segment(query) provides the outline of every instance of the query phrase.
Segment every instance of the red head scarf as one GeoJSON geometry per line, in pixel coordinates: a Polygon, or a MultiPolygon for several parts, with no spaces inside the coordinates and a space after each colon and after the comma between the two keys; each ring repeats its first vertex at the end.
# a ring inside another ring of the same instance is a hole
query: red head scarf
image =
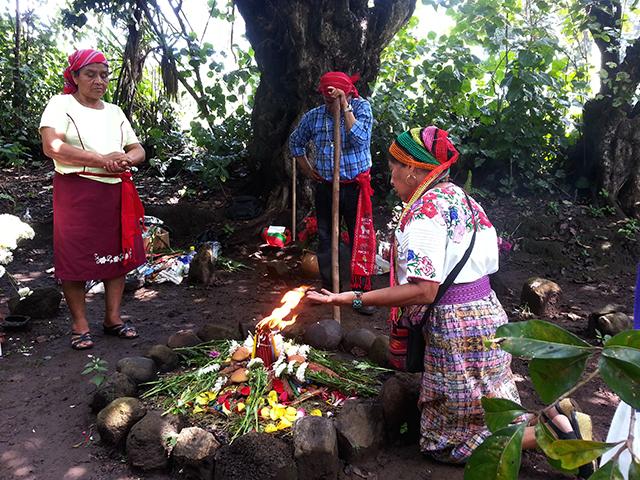
{"type": "Polygon", "coordinates": [[[65,94],[74,94],[77,90],[77,85],[74,80],[72,72],[76,72],[85,66],[94,63],[101,63],[108,66],[108,63],[104,54],[100,51],[89,49],[85,49],[76,51],[68,57],[69,66],[65,69],[63,74],[65,82],[63,92],[65,94]]]}
{"type": "Polygon", "coordinates": [[[351,77],[342,72],[326,72],[320,79],[318,90],[322,95],[326,97],[330,96],[327,89],[330,87],[338,88],[344,91],[346,96],[350,94],[354,97],[359,97],[358,91],[354,84],[360,77],[359,73],[351,76],[351,77]]]}

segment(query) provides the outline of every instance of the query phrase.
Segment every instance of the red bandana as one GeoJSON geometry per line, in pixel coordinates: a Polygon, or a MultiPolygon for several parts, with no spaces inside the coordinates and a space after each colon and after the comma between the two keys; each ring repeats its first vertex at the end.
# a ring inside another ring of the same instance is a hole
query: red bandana
{"type": "Polygon", "coordinates": [[[369,291],[371,288],[371,277],[374,272],[376,248],[376,240],[372,214],[372,206],[371,197],[373,194],[373,190],[371,186],[371,178],[369,170],[359,174],[354,180],[359,184],[360,190],[358,201],[356,221],[353,238],[352,252],[351,271],[352,275],[351,284],[352,289],[369,291]]]}
{"type": "Polygon", "coordinates": [[[74,80],[72,72],[76,72],[85,66],[94,63],[101,63],[108,66],[106,58],[102,52],[90,49],[85,49],[76,51],[68,57],[69,66],[65,69],[63,74],[65,82],[63,92],[65,94],[74,94],[77,90],[77,85],[74,80]]]}
{"type": "Polygon", "coordinates": [[[351,94],[354,97],[359,97],[358,91],[354,84],[360,78],[360,74],[355,74],[351,77],[342,72],[326,72],[320,79],[320,83],[317,91],[326,97],[330,96],[328,92],[328,88],[331,87],[342,89],[347,96],[351,94]]]}

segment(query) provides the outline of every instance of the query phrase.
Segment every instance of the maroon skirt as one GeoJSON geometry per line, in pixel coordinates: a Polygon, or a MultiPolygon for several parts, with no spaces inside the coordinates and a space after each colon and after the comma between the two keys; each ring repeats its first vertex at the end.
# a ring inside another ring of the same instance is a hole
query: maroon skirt
{"type": "Polygon", "coordinates": [[[64,175],[56,173],[53,180],[54,254],[55,276],[62,280],[75,281],[104,280],[122,276],[146,262],[142,236],[135,238],[133,253],[133,262],[123,266],[123,258],[121,234],[121,183],[109,184],[70,174],[64,175]]]}

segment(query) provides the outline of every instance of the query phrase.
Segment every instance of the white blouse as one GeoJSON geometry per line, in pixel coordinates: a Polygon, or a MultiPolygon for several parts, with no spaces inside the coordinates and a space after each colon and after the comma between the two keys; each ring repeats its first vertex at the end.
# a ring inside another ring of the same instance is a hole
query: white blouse
{"type": "MultiPolygon", "coordinates": [[[[64,134],[65,142],[75,147],[105,155],[114,152],[124,152],[124,146],[140,143],[123,111],[116,105],[104,102],[104,109],[95,109],[86,107],[79,103],[72,94],[66,95],[57,95],[51,98],[42,115],[39,128],[52,127],[56,132],[64,134]]],[[[64,174],[88,171],[95,173],[108,173],[102,168],[98,168],[67,165],[54,160],[56,172],[64,174]]],[[[121,182],[119,178],[98,177],[89,175],[86,178],[107,183],[116,183],[121,182]]]]}
{"type": "MultiPolygon", "coordinates": [[[[395,231],[396,253],[396,280],[398,284],[405,284],[411,281],[424,280],[442,283],[463,256],[471,241],[473,230],[473,222],[463,190],[452,183],[443,183],[428,191],[415,203],[395,231]]],[[[470,283],[498,270],[499,257],[496,232],[481,206],[470,197],[471,204],[475,214],[477,229],[475,244],[470,257],[453,283],[470,283]]]]}

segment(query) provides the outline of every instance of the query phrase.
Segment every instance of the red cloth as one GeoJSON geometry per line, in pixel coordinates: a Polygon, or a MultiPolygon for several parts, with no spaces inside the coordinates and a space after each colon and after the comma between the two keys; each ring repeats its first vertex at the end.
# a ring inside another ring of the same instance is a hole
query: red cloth
{"type": "Polygon", "coordinates": [[[85,66],[94,63],[101,63],[108,66],[108,63],[104,54],[100,51],[89,49],[85,49],[76,51],[68,57],[69,66],[65,69],[63,74],[65,82],[63,92],[65,94],[74,94],[77,90],[77,85],[74,80],[72,72],[76,72],[85,66]]]}
{"type": "Polygon", "coordinates": [[[80,173],[86,175],[102,177],[121,178],[122,182],[121,197],[121,245],[124,256],[122,262],[124,266],[130,266],[134,261],[133,249],[136,237],[141,236],[144,225],[144,208],[138,194],[130,172],[126,172],[119,174],[108,174],[85,172],[80,173]]]}
{"type": "Polygon", "coordinates": [[[331,87],[338,88],[344,91],[347,96],[350,94],[354,97],[359,97],[358,91],[354,84],[360,78],[359,74],[349,76],[342,72],[326,72],[320,79],[318,90],[324,97],[329,97],[328,88],[331,87]]]}
{"type": "Polygon", "coordinates": [[[121,277],[146,261],[142,236],[138,235],[132,239],[131,255],[125,265],[122,247],[122,221],[121,208],[123,183],[111,184],[100,182],[74,174],[63,175],[56,172],[53,183],[54,225],[53,243],[54,247],[55,274],[58,279],[73,281],[102,280],[121,277]]]}
{"type": "Polygon", "coordinates": [[[356,221],[354,230],[352,251],[351,270],[352,277],[351,284],[352,289],[369,291],[371,288],[371,277],[374,272],[375,263],[376,245],[375,229],[373,222],[371,197],[373,194],[373,190],[371,186],[371,178],[369,170],[359,174],[355,179],[360,188],[358,200],[356,221]]]}

